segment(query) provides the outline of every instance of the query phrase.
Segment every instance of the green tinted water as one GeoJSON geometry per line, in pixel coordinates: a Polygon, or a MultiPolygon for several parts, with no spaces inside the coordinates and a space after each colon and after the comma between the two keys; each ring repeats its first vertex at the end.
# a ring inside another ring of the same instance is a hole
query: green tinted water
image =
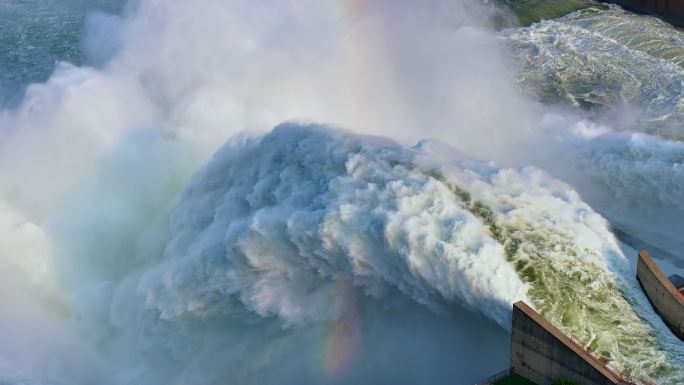
{"type": "Polygon", "coordinates": [[[596,6],[570,13],[557,19],[547,20],[525,27],[511,28],[503,32],[510,45],[513,56],[518,58],[520,64],[517,78],[523,89],[534,95],[544,104],[568,106],[585,110],[601,124],[606,118],[609,124],[617,129],[640,131],[674,140],[684,140],[684,106],[681,102],[684,92],[684,32],[656,18],[632,13],[617,7],[596,6]],[[613,111],[621,118],[628,116],[624,111],[639,111],[629,118],[616,121],[613,111]]]}
{"type": "Polygon", "coordinates": [[[541,20],[547,20],[557,18],[578,10],[593,6],[607,7],[593,0],[497,0],[502,4],[511,8],[518,18],[521,25],[526,26],[541,20]]]}
{"type": "MultiPolygon", "coordinates": [[[[503,246],[507,260],[516,270],[520,278],[528,287],[527,295],[538,312],[566,334],[574,336],[587,347],[615,367],[639,378],[654,379],[663,384],[679,383],[682,374],[659,340],[658,333],[639,313],[639,306],[634,302],[633,287],[627,287],[609,267],[607,262],[595,246],[586,246],[585,242],[592,243],[591,237],[584,238],[583,230],[575,229],[557,222],[543,220],[544,216],[536,217],[535,211],[557,213],[553,216],[564,214],[552,210],[553,203],[536,199],[528,212],[523,202],[528,199],[502,195],[494,198],[483,196],[478,197],[462,188],[438,170],[431,170],[428,175],[445,184],[464,207],[477,217],[488,227],[491,237],[503,246]]],[[[589,221],[585,217],[577,221],[589,221]]]]}

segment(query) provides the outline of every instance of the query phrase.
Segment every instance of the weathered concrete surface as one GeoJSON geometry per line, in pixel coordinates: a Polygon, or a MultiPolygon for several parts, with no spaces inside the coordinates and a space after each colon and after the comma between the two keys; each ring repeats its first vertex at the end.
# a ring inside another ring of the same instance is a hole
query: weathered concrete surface
{"type": "Polygon", "coordinates": [[[666,277],[653,260],[647,251],[643,251],[639,253],[637,265],[637,277],[645,293],[656,311],[670,328],[680,339],[684,340],[684,295],[680,294],[675,286],[666,277]]]}
{"type": "Polygon", "coordinates": [[[540,385],[549,385],[560,378],[576,383],[586,385],[601,385],[624,384],[616,374],[574,342],[562,332],[547,321],[522,301],[514,304],[513,317],[511,357],[511,366],[514,372],[540,385]]]}
{"type": "Polygon", "coordinates": [[[603,1],[617,4],[627,9],[642,13],[644,13],[656,15],[668,21],[677,26],[684,27],[684,1],[680,0],[603,0],[603,1]]]}

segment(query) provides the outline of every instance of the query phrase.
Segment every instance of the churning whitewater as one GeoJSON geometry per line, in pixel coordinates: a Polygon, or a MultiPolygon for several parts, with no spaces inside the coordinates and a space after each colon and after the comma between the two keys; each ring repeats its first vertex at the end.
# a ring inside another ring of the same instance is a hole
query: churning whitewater
{"type": "Polygon", "coordinates": [[[225,316],[245,319],[275,317],[286,326],[295,327],[342,317],[350,304],[330,295],[341,282],[378,301],[398,293],[435,311],[458,304],[482,314],[506,328],[510,323],[510,304],[520,298],[536,305],[542,314],[570,334],[580,337],[614,364],[635,374],[667,380],[681,375],[668,351],[678,355],[682,352],[657,322],[641,319],[635,311],[648,309],[636,294],[639,290],[625,281],[630,270],[605,222],[568,187],[532,167],[520,170],[500,169],[453,155],[454,151],[437,143],[425,142],[411,150],[378,137],[361,137],[319,126],[283,125],[263,138],[225,145],[202,172],[193,178],[172,216],[170,238],[161,263],[143,275],[139,289],[144,293],[146,308],[156,310],[163,320],[225,316]]]}
{"type": "Polygon", "coordinates": [[[47,44],[39,29],[0,24],[0,39],[20,35],[23,49],[0,44],[0,65],[8,69],[0,100],[0,229],[0,384],[380,384],[471,384],[508,366],[511,303],[523,299],[566,334],[572,334],[619,370],[666,385],[684,382],[684,349],[649,306],[611,229],[616,227],[675,254],[684,228],[684,149],[681,140],[684,35],[658,20],[583,0],[582,11],[521,27],[509,11],[491,2],[431,0],[370,1],[310,0],[283,1],[207,0],[200,3],[177,0],[98,1],[94,13],[84,17],[88,4],[75,0],[35,8],[14,0],[0,5],[22,23],[38,11],[58,15],[50,24],[72,42],[84,30],[82,42],[66,44],[54,69],[36,60],[30,74],[23,74],[32,47],[47,44]]]}
{"type": "MultiPolygon", "coordinates": [[[[564,151],[558,151],[555,147],[538,163],[570,183],[617,228],[639,237],[669,252],[673,263],[683,265],[679,254],[684,246],[681,238],[684,214],[684,166],[684,147],[682,143],[684,112],[681,100],[684,94],[684,32],[654,17],[633,14],[619,7],[594,4],[588,7],[557,19],[541,21],[528,27],[512,28],[505,31],[504,36],[520,65],[516,78],[523,88],[545,104],[580,108],[586,120],[571,131],[552,129],[552,136],[563,136],[564,151]],[[562,161],[550,161],[559,153],[565,154],[562,161]]],[[[563,118],[549,116],[546,126],[564,126],[563,118]]]]}

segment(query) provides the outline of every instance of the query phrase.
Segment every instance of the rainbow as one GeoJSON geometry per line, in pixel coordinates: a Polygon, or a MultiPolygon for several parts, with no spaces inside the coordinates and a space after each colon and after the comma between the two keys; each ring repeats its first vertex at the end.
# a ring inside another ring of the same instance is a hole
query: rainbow
{"type": "Polygon", "coordinates": [[[329,321],[325,331],[324,345],[322,357],[323,359],[323,366],[326,376],[330,379],[337,379],[341,378],[354,361],[354,358],[359,352],[361,337],[361,313],[355,288],[347,281],[343,279],[338,279],[330,290],[331,299],[338,300],[342,298],[343,310],[340,316],[329,321]]]}

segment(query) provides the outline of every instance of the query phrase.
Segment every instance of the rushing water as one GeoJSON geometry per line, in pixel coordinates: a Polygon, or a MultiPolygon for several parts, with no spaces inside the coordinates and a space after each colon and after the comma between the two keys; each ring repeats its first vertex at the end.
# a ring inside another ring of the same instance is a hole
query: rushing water
{"type": "Polygon", "coordinates": [[[681,252],[682,206],[681,174],[684,155],[681,140],[684,136],[682,108],[684,43],[684,33],[653,17],[636,15],[617,7],[596,6],[572,12],[558,19],[542,21],[528,27],[507,29],[504,34],[520,64],[517,79],[522,88],[547,105],[576,110],[599,128],[573,148],[579,156],[563,165],[556,166],[575,170],[556,170],[578,187],[585,197],[617,226],[662,247],[675,256],[681,252]],[[601,135],[602,126],[623,135],[601,135]],[[579,179],[592,180],[593,187],[580,187],[583,183],[579,179]],[[635,132],[650,134],[645,137],[635,132]],[[614,196],[622,197],[616,203],[614,196]],[[641,221],[649,224],[645,229],[641,221]]]}
{"type": "Polygon", "coordinates": [[[544,103],[560,103],[602,112],[613,109],[621,113],[631,108],[635,110],[634,115],[625,117],[616,128],[649,133],[671,139],[680,140],[684,137],[682,126],[684,122],[681,100],[684,81],[684,33],[655,18],[635,15],[616,7],[602,8],[587,8],[555,20],[544,21],[524,29],[511,31],[509,36],[522,63],[522,69],[519,80],[527,88],[533,91],[544,103]]]}
{"type": "Polygon", "coordinates": [[[684,69],[684,33],[658,20],[587,0],[497,2],[511,8],[520,25],[510,26],[508,13],[477,1],[274,1],[264,5],[242,0],[196,2],[144,0],[125,5],[120,1],[7,1],[0,4],[0,84],[4,108],[0,117],[0,333],[0,384],[205,384],[472,383],[507,366],[511,303],[524,299],[566,333],[574,335],[621,370],[668,385],[684,381],[684,349],[651,309],[610,229],[614,226],[669,251],[672,264],[680,264],[684,226],[684,69]]]}

